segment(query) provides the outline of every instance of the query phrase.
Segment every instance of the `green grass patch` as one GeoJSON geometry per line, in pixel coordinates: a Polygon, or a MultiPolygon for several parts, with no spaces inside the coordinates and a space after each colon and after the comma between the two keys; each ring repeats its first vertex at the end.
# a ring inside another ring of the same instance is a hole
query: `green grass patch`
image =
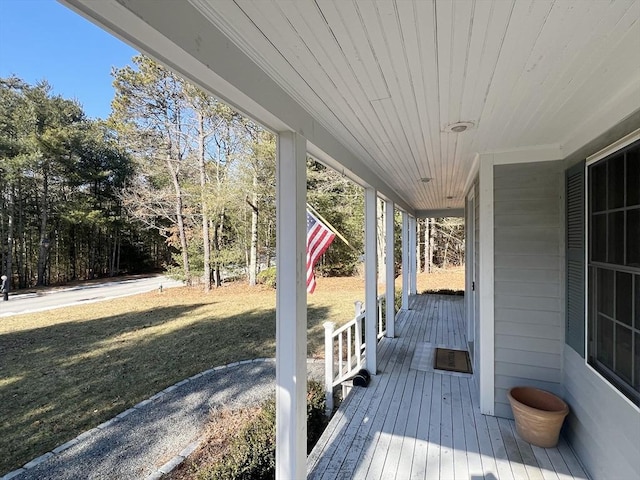
{"type": "MultiPolygon", "coordinates": [[[[2,422],[0,426],[0,474],[8,472],[105,421],[172,384],[211,367],[240,360],[275,356],[275,290],[265,287],[230,286],[215,290],[208,295],[186,288],[172,289],[110,301],[5,318],[0,321],[0,404],[2,408],[2,422]]],[[[362,281],[357,279],[319,279],[318,290],[308,301],[308,354],[322,357],[324,331],[322,323],[328,320],[341,324],[353,317],[353,300],[364,299],[362,281]]]]}

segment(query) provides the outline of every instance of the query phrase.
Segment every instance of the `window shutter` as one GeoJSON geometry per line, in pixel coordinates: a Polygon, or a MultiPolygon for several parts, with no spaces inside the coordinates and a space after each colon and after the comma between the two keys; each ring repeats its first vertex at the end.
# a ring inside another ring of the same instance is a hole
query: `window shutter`
{"type": "Polygon", "coordinates": [[[566,256],[566,273],[567,277],[566,294],[567,301],[566,310],[566,325],[565,342],[584,358],[586,317],[585,312],[585,175],[585,162],[582,161],[566,171],[566,219],[567,223],[566,256]]]}

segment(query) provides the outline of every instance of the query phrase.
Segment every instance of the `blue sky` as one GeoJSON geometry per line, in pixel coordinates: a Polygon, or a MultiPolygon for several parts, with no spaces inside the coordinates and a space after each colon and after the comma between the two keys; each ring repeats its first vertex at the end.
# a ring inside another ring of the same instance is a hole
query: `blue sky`
{"type": "Polygon", "coordinates": [[[55,94],[78,100],[89,117],[106,118],[110,111],[110,105],[113,95],[111,67],[124,67],[137,52],[123,42],[97,27],[73,11],[53,0],[0,0],[0,78],[14,74],[32,85],[44,78],[50,83],[55,94]]]}

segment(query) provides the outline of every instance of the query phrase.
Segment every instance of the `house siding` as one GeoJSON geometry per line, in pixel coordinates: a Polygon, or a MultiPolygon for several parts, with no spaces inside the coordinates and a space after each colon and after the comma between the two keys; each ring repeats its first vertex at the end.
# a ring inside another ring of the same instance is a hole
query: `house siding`
{"type": "Polygon", "coordinates": [[[535,386],[558,394],[562,394],[562,356],[564,332],[562,283],[561,224],[561,185],[562,161],[504,165],[494,166],[494,226],[495,272],[494,295],[495,345],[495,416],[513,418],[506,393],[511,387],[524,384],[535,386]]]}
{"type": "MultiPolygon", "coordinates": [[[[640,478],[640,409],[634,406],[608,382],[587,365],[585,359],[569,345],[563,345],[563,372],[562,377],[563,389],[562,396],[569,406],[570,411],[563,428],[564,434],[593,480],[613,480],[631,478],[640,478]]],[[[571,168],[575,162],[566,162],[564,167],[571,168]]]]}
{"type": "Polygon", "coordinates": [[[595,480],[640,478],[640,412],[618,393],[603,379],[585,364],[585,360],[569,346],[564,346],[564,357],[563,380],[564,388],[563,397],[570,407],[570,413],[565,423],[563,432],[591,476],[595,480]]]}

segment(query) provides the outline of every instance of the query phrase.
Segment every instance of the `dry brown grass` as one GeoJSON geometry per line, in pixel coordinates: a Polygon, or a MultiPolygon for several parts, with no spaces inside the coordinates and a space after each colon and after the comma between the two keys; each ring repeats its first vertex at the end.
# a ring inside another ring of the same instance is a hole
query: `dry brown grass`
{"type": "Polygon", "coordinates": [[[465,281],[464,266],[459,267],[453,267],[445,269],[434,269],[432,273],[419,273],[417,277],[417,291],[421,293],[427,290],[458,290],[463,291],[465,288],[465,281]]]}
{"type": "MultiPolygon", "coordinates": [[[[185,288],[168,289],[162,294],[155,292],[109,301],[5,318],[0,323],[0,403],[2,410],[0,429],[0,473],[11,470],[83,432],[109,419],[168,386],[211,367],[244,359],[275,356],[275,291],[265,287],[250,288],[239,283],[215,290],[207,295],[197,290],[185,288]]],[[[316,293],[308,297],[308,355],[321,357],[323,351],[324,321],[331,320],[340,325],[353,317],[353,301],[364,299],[364,281],[358,278],[319,278],[316,293]]],[[[459,272],[452,275],[441,272],[418,279],[418,291],[460,278],[459,272]]]]}
{"type": "MultiPolygon", "coordinates": [[[[2,410],[0,429],[0,473],[11,470],[83,432],[101,423],[170,385],[211,367],[249,358],[273,357],[275,352],[275,291],[269,288],[234,285],[216,290],[209,295],[187,288],[167,289],[162,295],[156,292],[99,303],[82,305],[45,312],[3,318],[0,324],[0,403],[2,410]]],[[[352,318],[353,300],[360,295],[338,280],[340,288],[330,289],[331,281],[321,281],[317,294],[309,298],[308,321],[308,339],[309,355],[321,354],[323,346],[323,321],[330,320],[340,323],[352,318]]]]}
{"type": "Polygon", "coordinates": [[[203,434],[204,439],[202,443],[190,457],[177,468],[164,477],[168,480],[189,480],[197,477],[197,472],[222,460],[229,453],[234,436],[251,422],[256,419],[261,412],[261,407],[232,410],[226,409],[217,410],[212,413],[203,434]]]}

